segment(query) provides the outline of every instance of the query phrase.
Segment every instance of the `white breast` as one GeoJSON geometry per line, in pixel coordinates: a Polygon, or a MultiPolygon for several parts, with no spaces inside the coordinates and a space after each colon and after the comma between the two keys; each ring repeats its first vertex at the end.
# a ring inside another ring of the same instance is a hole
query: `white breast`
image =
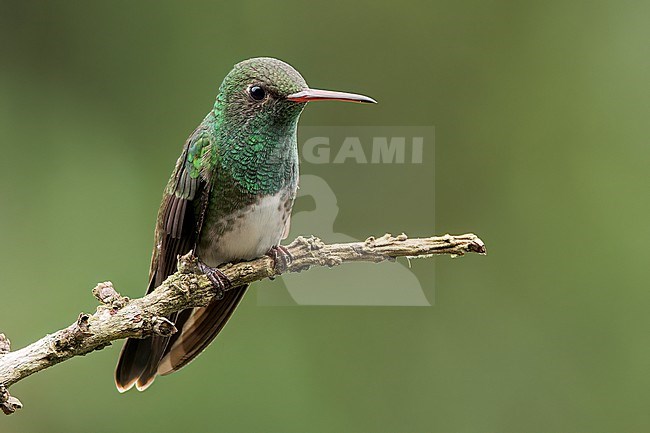
{"type": "Polygon", "coordinates": [[[210,241],[202,242],[197,252],[202,261],[209,266],[213,267],[236,260],[250,260],[263,255],[272,247],[278,245],[288,227],[290,210],[284,208],[289,194],[285,191],[274,195],[264,196],[252,205],[238,212],[234,224],[228,232],[219,235],[208,232],[203,234],[203,238],[210,241]]]}

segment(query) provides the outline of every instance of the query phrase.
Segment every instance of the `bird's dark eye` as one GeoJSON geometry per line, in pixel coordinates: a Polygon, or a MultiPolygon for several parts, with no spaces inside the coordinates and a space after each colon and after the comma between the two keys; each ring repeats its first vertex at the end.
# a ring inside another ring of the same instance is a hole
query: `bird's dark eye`
{"type": "Polygon", "coordinates": [[[256,85],[249,87],[249,93],[252,98],[257,101],[261,101],[265,98],[266,94],[265,90],[260,86],[256,85]]]}

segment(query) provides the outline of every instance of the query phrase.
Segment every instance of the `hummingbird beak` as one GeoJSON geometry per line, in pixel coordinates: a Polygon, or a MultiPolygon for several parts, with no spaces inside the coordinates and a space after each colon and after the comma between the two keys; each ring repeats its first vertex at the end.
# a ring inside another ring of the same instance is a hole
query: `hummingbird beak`
{"type": "Polygon", "coordinates": [[[286,99],[295,102],[306,102],[324,100],[333,100],[363,103],[376,103],[375,99],[362,95],[357,94],[335,91],[312,89],[307,89],[287,96],[286,99]]]}

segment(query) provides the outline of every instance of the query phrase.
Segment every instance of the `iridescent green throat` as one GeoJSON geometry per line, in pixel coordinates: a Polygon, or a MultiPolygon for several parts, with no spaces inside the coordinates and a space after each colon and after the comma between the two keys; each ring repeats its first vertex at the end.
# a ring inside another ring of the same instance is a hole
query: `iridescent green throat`
{"type": "Polygon", "coordinates": [[[212,118],[212,132],[215,145],[212,146],[212,158],[219,180],[227,182],[229,177],[243,192],[251,194],[273,194],[290,185],[296,185],[298,173],[297,132],[297,123],[304,104],[297,104],[286,101],[282,104],[277,104],[269,110],[260,110],[254,113],[245,113],[240,110],[236,110],[230,105],[217,98],[212,118]]]}

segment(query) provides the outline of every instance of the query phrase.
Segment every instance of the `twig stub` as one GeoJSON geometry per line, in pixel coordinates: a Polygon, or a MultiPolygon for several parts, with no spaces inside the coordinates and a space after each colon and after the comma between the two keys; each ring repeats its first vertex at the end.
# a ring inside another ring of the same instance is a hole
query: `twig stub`
{"type": "Polygon", "coordinates": [[[0,356],[10,352],[10,340],[2,333],[0,333],[0,356]]]}
{"type": "Polygon", "coordinates": [[[21,402],[16,398],[10,395],[7,389],[4,385],[0,384],[0,410],[6,415],[12,414],[17,410],[23,407],[21,402]]]}

